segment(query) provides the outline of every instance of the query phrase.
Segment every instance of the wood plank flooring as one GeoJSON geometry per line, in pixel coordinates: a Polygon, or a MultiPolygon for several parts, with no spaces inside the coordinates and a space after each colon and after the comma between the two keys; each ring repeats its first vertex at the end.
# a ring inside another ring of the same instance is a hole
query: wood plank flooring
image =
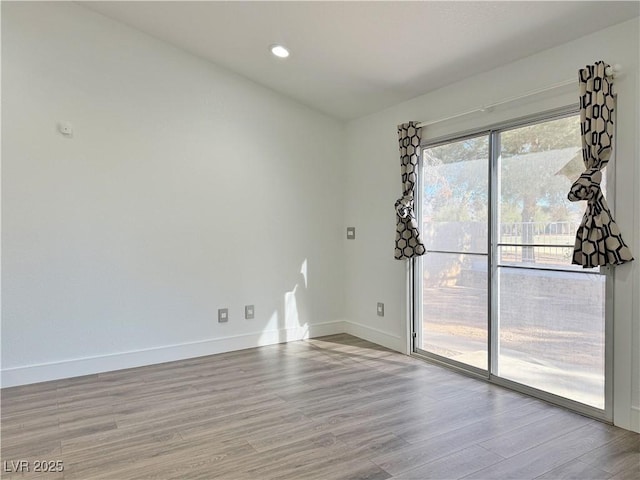
{"type": "Polygon", "coordinates": [[[230,480],[277,479],[419,479],[640,479],[640,436],[567,411],[511,391],[388,350],[348,335],[337,335],[139,368],[12,388],[2,389],[1,436],[2,478],[89,479],[226,479],[230,480]],[[63,461],[63,472],[33,473],[36,461],[63,461]],[[18,460],[27,461],[31,472],[15,472],[18,460]]]}

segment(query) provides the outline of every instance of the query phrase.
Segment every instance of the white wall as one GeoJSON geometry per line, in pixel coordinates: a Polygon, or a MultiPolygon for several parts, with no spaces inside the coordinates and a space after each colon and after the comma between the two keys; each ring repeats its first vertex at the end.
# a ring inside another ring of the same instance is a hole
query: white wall
{"type": "MultiPolygon", "coordinates": [[[[358,325],[359,335],[395,348],[407,349],[406,298],[406,264],[393,259],[395,218],[393,204],[401,194],[400,185],[396,125],[410,120],[425,121],[441,118],[575,78],[579,68],[600,59],[623,65],[623,73],[614,81],[618,97],[615,214],[625,238],[638,260],[617,269],[615,277],[614,387],[615,391],[614,420],[620,426],[640,430],[640,326],[640,235],[637,230],[640,225],[640,169],[638,165],[640,150],[638,134],[640,124],[639,61],[639,21],[635,19],[485,73],[451,85],[384,111],[350,122],[347,129],[348,170],[345,225],[354,225],[358,232],[357,240],[345,243],[347,250],[347,318],[358,325]],[[386,317],[377,317],[375,307],[378,300],[386,303],[386,317]]],[[[575,88],[561,89],[482,114],[477,114],[425,129],[422,138],[433,138],[577,102],[575,88]]]]}
{"type": "Polygon", "coordinates": [[[343,331],[343,198],[344,124],[315,112],[254,83],[73,3],[2,3],[2,250],[2,384],[6,386],[194,356],[343,331]],[[70,121],[76,130],[73,138],[66,138],[55,130],[58,121],[70,121]],[[217,324],[217,308],[229,307],[230,322],[217,324]],[[255,304],[256,319],[243,320],[244,304],[255,304]]]}

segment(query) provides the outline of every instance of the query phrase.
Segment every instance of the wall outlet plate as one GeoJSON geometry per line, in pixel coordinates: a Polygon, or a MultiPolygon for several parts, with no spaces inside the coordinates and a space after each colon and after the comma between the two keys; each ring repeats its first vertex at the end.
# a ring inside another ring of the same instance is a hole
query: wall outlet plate
{"type": "Polygon", "coordinates": [[[356,238],[355,233],[355,227],[347,227],[347,239],[354,239],[356,238]]]}
{"type": "Polygon", "coordinates": [[[378,302],[377,305],[377,315],[381,317],[384,317],[384,303],[380,302],[378,302]]]}
{"type": "Polygon", "coordinates": [[[218,322],[220,323],[224,323],[228,322],[228,309],[226,308],[222,309],[218,309],[218,322]]]}
{"type": "Polygon", "coordinates": [[[245,308],[245,319],[254,319],[254,305],[246,305],[245,308]]]}

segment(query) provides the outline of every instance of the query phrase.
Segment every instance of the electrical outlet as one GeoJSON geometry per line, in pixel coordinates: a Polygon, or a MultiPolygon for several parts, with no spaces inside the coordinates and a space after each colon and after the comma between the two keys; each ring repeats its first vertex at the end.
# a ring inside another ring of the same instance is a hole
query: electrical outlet
{"type": "Polygon", "coordinates": [[[384,317],[384,303],[380,302],[378,302],[377,305],[377,315],[381,317],[384,317]]]}
{"type": "Polygon", "coordinates": [[[226,308],[222,309],[219,309],[218,312],[218,322],[220,323],[224,323],[228,322],[228,309],[226,308]]]}
{"type": "Polygon", "coordinates": [[[246,305],[245,308],[245,319],[254,319],[254,305],[246,305]]]}
{"type": "Polygon", "coordinates": [[[355,227],[347,227],[347,239],[354,239],[356,238],[355,233],[355,227]]]}

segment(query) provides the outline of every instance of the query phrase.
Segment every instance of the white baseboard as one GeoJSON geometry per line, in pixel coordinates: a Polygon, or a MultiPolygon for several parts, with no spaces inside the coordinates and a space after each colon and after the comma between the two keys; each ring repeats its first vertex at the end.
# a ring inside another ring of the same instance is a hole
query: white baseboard
{"type": "Polygon", "coordinates": [[[630,430],[640,433],[640,407],[636,406],[632,406],[631,409],[631,421],[630,430]]]}
{"type": "Polygon", "coordinates": [[[301,327],[212,339],[140,350],[33,365],[2,369],[0,384],[3,388],[8,387],[61,379],[143,366],[245,349],[297,340],[341,333],[345,332],[344,321],[335,321],[301,327]]]}
{"type": "Polygon", "coordinates": [[[348,321],[344,321],[344,332],[360,338],[402,353],[406,353],[406,347],[404,339],[399,336],[371,327],[359,323],[348,321]]]}

